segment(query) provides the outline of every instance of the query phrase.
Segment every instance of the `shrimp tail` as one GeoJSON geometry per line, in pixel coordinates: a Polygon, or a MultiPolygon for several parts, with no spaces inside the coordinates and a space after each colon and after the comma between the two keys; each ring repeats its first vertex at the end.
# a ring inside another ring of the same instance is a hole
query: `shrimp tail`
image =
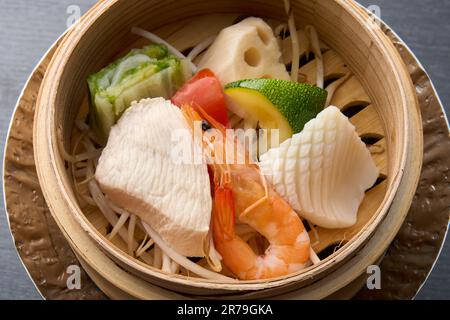
{"type": "Polygon", "coordinates": [[[230,188],[221,186],[216,188],[215,192],[213,214],[213,230],[214,238],[215,242],[219,244],[224,242],[224,241],[233,239],[235,236],[235,213],[233,197],[232,191],[230,188]]]}

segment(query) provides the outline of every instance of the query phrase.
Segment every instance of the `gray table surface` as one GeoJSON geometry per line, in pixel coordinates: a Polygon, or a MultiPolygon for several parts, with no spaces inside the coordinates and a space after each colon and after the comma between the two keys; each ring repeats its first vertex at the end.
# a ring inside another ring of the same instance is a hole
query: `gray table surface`
{"type": "MultiPolygon", "coordinates": [[[[29,75],[44,53],[66,28],[71,5],[77,5],[84,13],[96,0],[0,0],[0,134],[1,150],[3,150],[10,119],[17,99],[29,75]]],[[[364,0],[360,3],[367,6],[372,5],[379,6],[382,18],[400,35],[416,54],[432,78],[448,113],[450,109],[450,85],[448,76],[450,72],[450,1],[434,0],[364,0]]],[[[41,299],[17,256],[9,230],[3,204],[0,213],[0,299],[41,299]]],[[[422,299],[450,299],[450,256],[448,241],[434,270],[417,298],[422,299]]]]}

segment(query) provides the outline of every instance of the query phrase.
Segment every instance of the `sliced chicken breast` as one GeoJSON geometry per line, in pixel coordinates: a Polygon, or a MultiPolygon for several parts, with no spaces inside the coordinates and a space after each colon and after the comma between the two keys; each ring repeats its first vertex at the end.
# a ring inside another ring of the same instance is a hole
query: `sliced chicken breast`
{"type": "Polygon", "coordinates": [[[203,162],[180,161],[179,154],[175,154],[174,150],[187,150],[192,152],[201,146],[195,146],[188,126],[179,108],[162,98],[140,100],[139,104],[135,101],[112,129],[107,144],[100,157],[95,176],[102,190],[112,202],[136,215],[153,228],[174,250],[186,256],[203,256],[203,244],[209,230],[212,203],[207,165],[203,162]],[[181,132],[187,134],[181,139],[175,139],[181,132]]]}

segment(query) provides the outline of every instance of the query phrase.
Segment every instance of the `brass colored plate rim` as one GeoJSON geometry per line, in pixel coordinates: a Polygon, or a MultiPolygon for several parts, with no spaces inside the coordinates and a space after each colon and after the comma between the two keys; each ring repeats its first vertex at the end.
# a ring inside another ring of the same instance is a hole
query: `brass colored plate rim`
{"type": "MultiPolygon", "coordinates": [[[[448,117],[443,106],[442,100],[437,92],[436,88],[433,81],[429,75],[429,74],[418,58],[412,50],[393,29],[389,30],[394,34],[396,38],[398,38],[402,45],[412,56],[419,67],[425,74],[431,86],[434,93],[435,98],[437,99],[438,103],[441,107],[444,118],[450,135],[450,125],[448,117]]],[[[433,271],[441,255],[445,245],[445,243],[448,239],[450,228],[450,215],[449,217],[449,222],[446,226],[446,231],[444,236],[438,253],[425,279],[418,289],[413,299],[415,299],[422,289],[433,271]]],[[[387,27],[387,23],[381,22],[384,23],[387,27]]]]}
{"type": "MultiPolygon", "coordinates": [[[[31,78],[34,73],[40,65],[46,58],[49,52],[56,46],[58,42],[65,34],[65,32],[52,46],[43,57],[37,65],[30,76],[25,85],[19,98],[13,113],[11,121],[9,126],[7,138],[7,141],[10,135],[12,129],[14,125],[13,120],[18,107],[19,103],[26,93],[26,89],[31,78]]],[[[9,215],[8,211],[6,207],[6,203],[5,180],[4,181],[4,189],[3,193],[6,215],[12,238],[14,239],[14,236],[11,230],[9,215]]],[[[27,272],[27,273],[40,294],[44,298],[46,298],[46,293],[39,290],[27,267],[22,259],[20,259],[27,272]]],[[[446,226],[447,231],[440,247],[440,251],[435,260],[429,272],[427,277],[428,277],[436,263],[442,250],[446,237],[448,233],[448,223],[446,226]]],[[[431,80],[427,74],[428,79],[433,87],[434,96],[437,98],[442,110],[442,104],[431,80]]],[[[417,63],[421,69],[425,70],[417,58],[415,58],[417,63]]],[[[422,288],[425,282],[424,281],[417,290],[417,293],[422,288]]],[[[404,46],[413,54],[411,50],[401,41],[404,46]]],[[[5,177],[5,162],[4,160],[3,171],[5,177]]],[[[6,150],[7,144],[5,144],[5,149],[4,156],[6,156],[6,150]]],[[[16,251],[20,257],[20,256],[16,246],[15,245],[16,251]]],[[[447,124],[448,126],[448,119],[447,124]]]]}
{"type": "Polygon", "coordinates": [[[37,291],[42,298],[46,299],[46,297],[41,291],[37,285],[35,280],[31,275],[28,267],[22,259],[19,252],[11,226],[10,215],[8,211],[7,204],[7,200],[6,191],[7,187],[5,182],[6,172],[6,157],[8,145],[8,141],[14,126],[14,120],[17,111],[21,102],[24,98],[26,94],[29,94],[28,87],[33,77],[45,60],[48,59],[49,54],[55,49],[60,41],[67,33],[65,30],[57,39],[47,50],[40,59],[31,72],[28,77],[17,99],[13,110],[8,128],[4,145],[3,154],[2,178],[3,196],[3,201],[8,227],[9,232],[14,243],[14,249],[18,257],[28,276],[32,282],[37,291]]]}

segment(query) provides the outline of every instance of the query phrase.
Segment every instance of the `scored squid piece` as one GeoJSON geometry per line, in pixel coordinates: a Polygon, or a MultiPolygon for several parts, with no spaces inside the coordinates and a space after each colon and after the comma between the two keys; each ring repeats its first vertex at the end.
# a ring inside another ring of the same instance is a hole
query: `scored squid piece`
{"type": "Polygon", "coordinates": [[[356,132],[354,127],[338,108],[331,106],[322,111],[317,117],[306,124],[303,131],[282,143],[279,148],[271,149],[261,157],[260,167],[267,178],[274,186],[277,192],[281,194],[302,217],[315,224],[327,228],[344,228],[356,224],[358,210],[366,190],[374,184],[379,174],[379,170],[376,166],[369,151],[356,132]]]}

